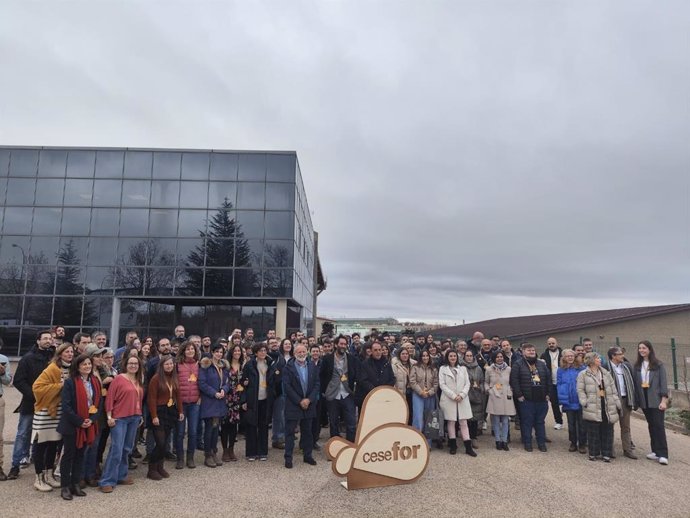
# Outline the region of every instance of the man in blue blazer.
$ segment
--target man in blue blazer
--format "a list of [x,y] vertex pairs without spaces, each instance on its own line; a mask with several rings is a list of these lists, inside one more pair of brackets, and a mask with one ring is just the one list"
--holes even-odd
[[283,390],[286,396],[285,411],[286,438],[284,455],[286,468],[293,468],[292,460],[295,438],[295,429],[299,423],[301,438],[300,443],[303,449],[304,462],[313,465],[317,465],[312,455],[313,446],[312,431],[313,420],[317,418],[316,411],[317,402],[319,395],[319,374],[316,366],[311,362],[307,361],[307,349],[305,345],[299,344],[294,349],[294,358],[289,361],[283,372]]

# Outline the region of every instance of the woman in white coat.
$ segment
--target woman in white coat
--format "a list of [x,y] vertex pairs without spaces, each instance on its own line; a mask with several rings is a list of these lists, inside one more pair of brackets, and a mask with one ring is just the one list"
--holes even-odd
[[466,454],[477,457],[472,448],[467,420],[472,418],[472,410],[467,396],[470,388],[469,376],[465,367],[458,365],[458,356],[456,351],[451,350],[447,354],[445,363],[441,367],[439,373],[439,386],[441,390],[440,405],[447,423],[447,428],[449,440],[450,454],[457,454],[456,427],[459,421],[461,435],[465,446]]

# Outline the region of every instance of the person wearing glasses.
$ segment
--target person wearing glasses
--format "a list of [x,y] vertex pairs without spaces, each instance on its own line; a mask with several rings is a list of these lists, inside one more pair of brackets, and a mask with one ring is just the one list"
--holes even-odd
[[619,347],[612,347],[608,351],[610,370],[620,398],[622,409],[619,422],[624,455],[626,457],[634,460],[638,458],[633,452],[633,445],[631,436],[630,419],[631,412],[636,406],[637,401],[635,395],[634,370],[632,366],[625,358],[623,350]]
[[105,403],[107,419],[107,424],[110,428],[111,445],[99,484],[100,490],[104,493],[112,493],[116,485],[130,485],[134,483],[132,478],[128,476],[129,456],[134,446],[137,430],[142,422],[142,405],[144,394],[143,384],[144,370],[141,361],[138,356],[130,356],[127,360],[125,365],[126,373],[117,375],[110,385]]

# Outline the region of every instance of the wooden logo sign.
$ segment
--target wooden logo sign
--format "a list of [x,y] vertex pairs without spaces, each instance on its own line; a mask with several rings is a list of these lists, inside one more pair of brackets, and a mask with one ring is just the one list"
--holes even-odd
[[425,472],[429,458],[429,448],[425,436],[407,424],[409,410],[405,399],[394,387],[382,386],[374,389],[369,393],[364,401],[354,444],[340,437],[333,437],[327,442],[326,452],[332,463],[333,472],[338,476],[347,476],[347,481],[341,484],[348,489],[362,489],[411,483],[417,480]]

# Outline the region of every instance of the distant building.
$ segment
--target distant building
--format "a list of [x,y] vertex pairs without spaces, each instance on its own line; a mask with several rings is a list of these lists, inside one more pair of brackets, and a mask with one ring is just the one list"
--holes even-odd
[[629,359],[635,359],[638,342],[645,339],[651,341],[659,358],[666,363],[671,364],[671,340],[675,339],[677,350],[677,358],[690,357],[690,304],[671,305],[527,316],[492,319],[459,326],[447,327],[434,331],[434,336],[469,339],[475,331],[481,331],[487,338],[495,334],[510,339],[516,348],[522,342],[528,341],[536,346],[539,351],[545,349],[547,338],[553,335],[562,347],[571,347],[585,338],[591,338],[598,352],[605,352],[611,346],[619,345],[626,349],[626,354]]

